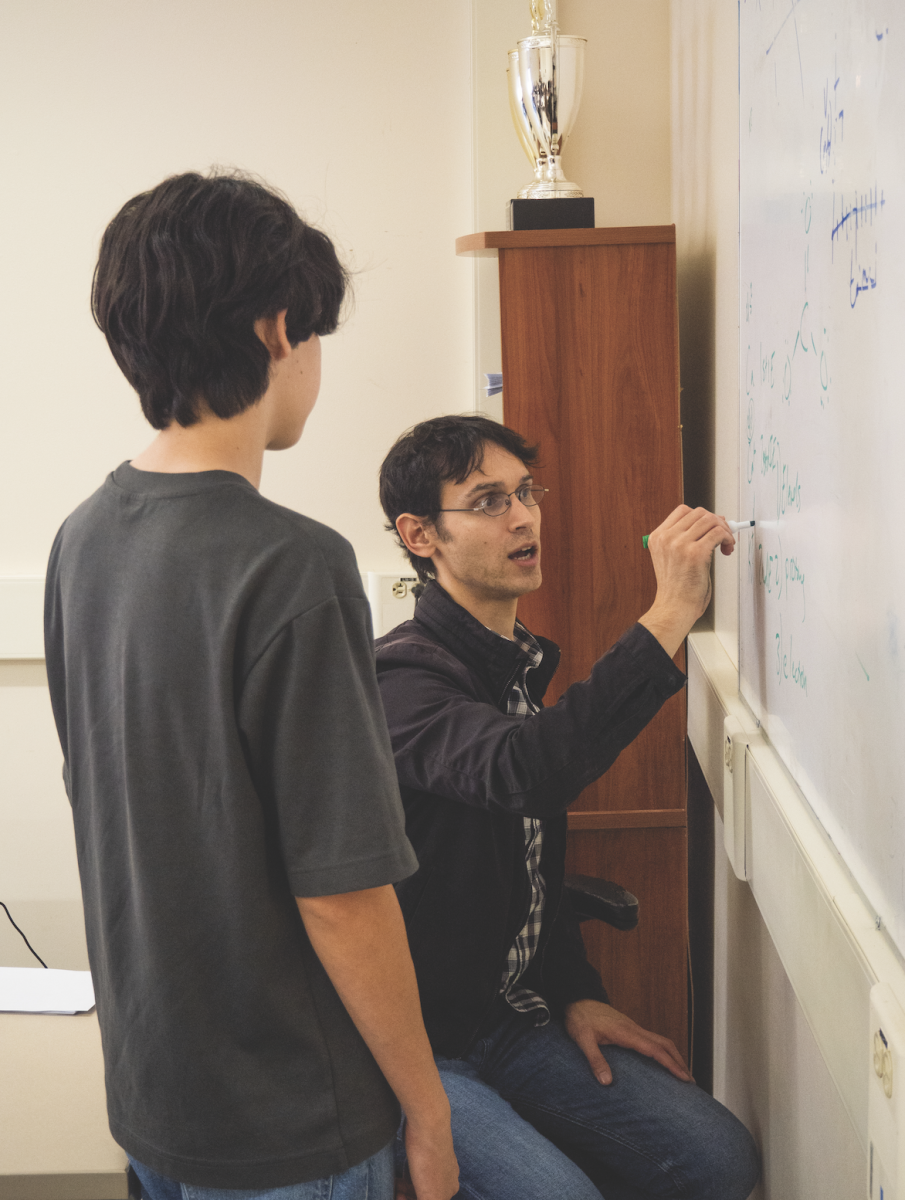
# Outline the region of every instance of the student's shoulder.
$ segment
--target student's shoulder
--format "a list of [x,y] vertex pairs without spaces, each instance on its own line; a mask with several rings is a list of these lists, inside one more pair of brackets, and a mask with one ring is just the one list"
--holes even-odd
[[230,597],[226,602],[242,610],[241,626],[245,631],[252,659],[279,633],[302,623],[309,634],[338,619],[370,644],[370,613],[352,545],[342,534],[320,522],[268,499],[251,488],[224,496],[221,519],[210,531],[203,553],[208,569],[218,557],[222,559],[219,578],[225,579]]
[[62,526],[57,540],[76,548],[125,540],[133,553],[140,544],[151,555],[168,546],[167,559],[177,558],[182,568],[197,576],[202,587],[205,580],[237,595],[280,595],[289,609],[313,606],[336,595],[366,602],[353,548],[343,535],[324,524],[267,498],[245,479],[232,472],[216,471],[179,475],[138,472],[126,462],[109,475],[100,488],[75,509]]
[[363,588],[353,547],[346,537],[328,525],[298,512],[282,506],[260,495],[255,498],[263,520],[269,527],[270,543],[275,553],[279,555],[284,570],[291,571],[315,572],[324,576],[336,593],[350,595],[357,599],[364,597]]

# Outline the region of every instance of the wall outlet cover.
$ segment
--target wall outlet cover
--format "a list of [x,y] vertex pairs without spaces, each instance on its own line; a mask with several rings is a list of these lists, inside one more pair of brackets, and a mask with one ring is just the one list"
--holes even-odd
[[868,1090],[868,1168],[867,1195],[870,1200],[901,1200],[905,1183],[905,1062],[905,1015],[889,984],[881,982],[874,985],[870,994],[870,1024],[867,1050]]

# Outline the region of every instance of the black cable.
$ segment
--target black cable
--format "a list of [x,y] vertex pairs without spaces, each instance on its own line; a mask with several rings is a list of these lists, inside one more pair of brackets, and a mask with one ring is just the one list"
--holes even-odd
[[48,969],[46,964],[32,947],[23,931],[21,930],[13,919],[5,903],[0,900],[0,905],[6,913],[11,923],[23,939],[26,945],[31,952],[38,960],[45,969]]

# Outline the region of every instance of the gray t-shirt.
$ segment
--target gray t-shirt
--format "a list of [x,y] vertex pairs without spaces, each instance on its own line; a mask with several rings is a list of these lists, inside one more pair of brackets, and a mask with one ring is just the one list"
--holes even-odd
[[281,1186],[344,1171],[388,1143],[399,1120],[396,1101],[313,951],[293,898],[365,889],[400,881],[418,868],[404,828],[393,759],[374,673],[370,616],[352,549],[336,531],[266,500],[239,475],[222,471],[175,475],[143,472],[124,463],[66,520],[55,541],[48,569],[45,621],[48,676],[74,821],[90,958],[104,1049],[109,1119],[114,1138],[134,1157],[165,1176],[200,1186],[246,1188]]

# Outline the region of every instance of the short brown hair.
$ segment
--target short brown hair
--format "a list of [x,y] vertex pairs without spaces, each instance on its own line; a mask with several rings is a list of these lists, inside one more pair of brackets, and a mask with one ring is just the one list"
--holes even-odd
[[433,577],[430,560],[409,552],[396,529],[395,520],[406,511],[435,525],[440,515],[442,485],[450,481],[461,483],[482,464],[486,443],[496,444],[508,451],[530,468],[537,463],[539,447],[530,445],[515,431],[479,413],[439,417],[420,423],[404,433],[396,442],[386,457],[380,469],[380,501],[387,519],[386,529],[394,533],[422,583]]
[[218,417],[229,418],[252,406],[263,396],[269,382],[270,354],[254,330],[255,322],[287,309],[286,332],[293,347],[314,334],[330,334],[337,326],[348,278],[327,235],[304,222],[285,197],[245,174],[235,173],[180,174],[127,201],[103,234],[92,286],[92,312],[120,368],[139,396],[144,414],[155,429],[164,429],[174,420],[185,427],[199,420],[202,402]]

